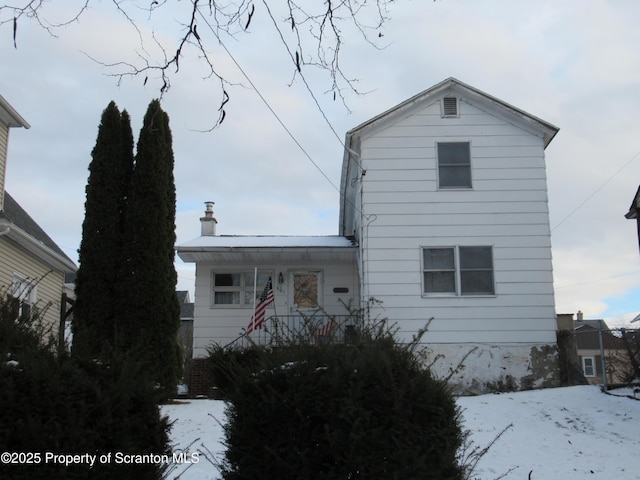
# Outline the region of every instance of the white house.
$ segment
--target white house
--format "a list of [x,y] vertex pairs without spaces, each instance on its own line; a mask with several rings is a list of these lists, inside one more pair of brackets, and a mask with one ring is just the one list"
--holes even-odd
[[[320,329],[326,316],[346,314],[345,302],[361,308],[373,299],[371,318],[386,318],[397,324],[399,340],[409,340],[428,324],[428,330],[422,337],[440,374],[449,375],[462,391],[474,392],[507,388],[526,388],[555,384],[557,377],[556,323],[544,150],[559,130],[550,124],[451,77],[347,132],[342,170],[339,236],[303,237],[217,236],[211,205],[203,218],[203,236],[176,248],[182,260],[196,263],[194,357],[205,355],[208,344],[232,342],[248,324],[253,310],[255,289],[258,297],[269,275],[273,281],[275,301],[266,314],[280,316],[305,314],[304,319],[316,312]],[[258,270],[258,288],[253,287],[256,266]]]

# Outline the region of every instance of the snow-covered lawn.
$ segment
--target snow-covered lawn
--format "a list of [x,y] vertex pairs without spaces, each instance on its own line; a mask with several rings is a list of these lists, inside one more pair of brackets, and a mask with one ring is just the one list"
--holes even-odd
[[[503,478],[529,480],[640,479],[640,401],[621,396],[606,395],[593,385],[458,398],[458,402],[464,413],[464,427],[472,432],[471,439],[478,447],[485,447],[506,427],[513,424],[496,442],[478,464],[475,479],[493,480],[508,472]],[[171,434],[176,450],[186,449],[190,452],[207,452],[198,456],[198,463],[185,463],[175,466],[168,478],[184,480],[217,480],[221,477],[211,460],[222,459],[224,448],[221,443],[224,418],[224,402],[209,400],[193,400],[180,404],[163,406],[161,411],[175,421]]]

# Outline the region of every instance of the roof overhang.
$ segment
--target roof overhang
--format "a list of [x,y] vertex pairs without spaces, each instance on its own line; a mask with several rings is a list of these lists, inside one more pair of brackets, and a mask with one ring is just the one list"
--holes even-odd
[[454,94],[462,96],[464,100],[519,126],[543,137],[543,144],[545,149],[558,132],[559,128],[535,116],[471,86],[451,77],[380,114],[347,132],[347,139],[358,136],[363,138],[400,120],[409,116],[416,110],[422,108],[427,104],[438,101],[441,97]]
[[11,240],[48,265],[55,270],[63,272],[73,272],[77,271],[77,266],[67,258],[55,252],[42,243],[36,240],[30,235],[18,227],[7,219],[0,219],[0,236],[3,236]]
[[640,187],[639,187],[636,193],[633,201],[630,207],[628,212],[624,215],[628,219],[638,219],[638,213],[640,210]]
[[10,127],[23,127],[29,130],[30,126],[28,123],[0,94],[0,121]]
[[217,265],[225,265],[242,263],[263,264],[332,263],[355,262],[358,247],[345,237],[304,237],[250,236],[203,236],[179,246],[176,248],[178,256],[185,262],[206,263],[213,263]]

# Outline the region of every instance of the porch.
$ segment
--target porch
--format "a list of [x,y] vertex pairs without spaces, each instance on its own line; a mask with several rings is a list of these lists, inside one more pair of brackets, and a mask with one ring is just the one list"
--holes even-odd
[[309,343],[314,344],[337,343],[353,343],[357,340],[358,332],[362,329],[363,323],[362,317],[354,315],[330,315],[319,312],[311,315],[296,314],[292,315],[273,315],[265,319],[261,327],[250,333],[245,332],[239,337],[225,346],[225,348],[246,348],[254,345],[267,346],[281,346],[289,344]]

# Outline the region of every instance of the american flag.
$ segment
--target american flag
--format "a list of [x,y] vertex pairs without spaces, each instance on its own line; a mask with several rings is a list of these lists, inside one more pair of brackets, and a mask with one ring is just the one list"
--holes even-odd
[[317,332],[319,336],[328,336],[333,326],[333,319],[329,318],[328,322],[325,324],[319,327]]
[[265,319],[265,313],[266,307],[274,301],[274,296],[271,277],[269,277],[268,281],[260,297],[259,302],[255,307],[255,311],[247,328],[247,333],[252,333],[256,329],[261,329]]

